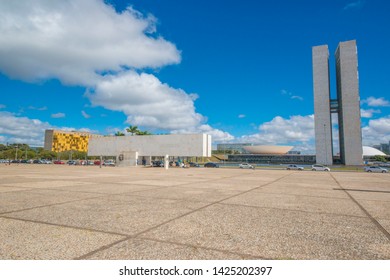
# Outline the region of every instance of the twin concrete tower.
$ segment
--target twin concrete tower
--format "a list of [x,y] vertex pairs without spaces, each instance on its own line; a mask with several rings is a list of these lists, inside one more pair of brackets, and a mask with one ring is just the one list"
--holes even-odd
[[362,165],[362,140],[360,114],[360,103],[358,77],[358,66],[356,40],[340,43],[335,53],[336,67],[337,99],[331,99],[330,94],[329,53],[327,45],[317,46],[312,48],[313,68],[314,96],[315,128],[316,150],[316,163],[329,165],[333,164],[332,124],[331,117],[332,113],[338,113],[340,157],[342,163],[346,165]]

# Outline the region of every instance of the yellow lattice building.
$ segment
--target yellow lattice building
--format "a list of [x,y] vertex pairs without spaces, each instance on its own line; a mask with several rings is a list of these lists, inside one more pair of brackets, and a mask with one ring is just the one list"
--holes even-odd
[[99,136],[86,132],[63,131],[59,130],[45,130],[45,141],[44,146],[45,150],[55,151],[56,152],[73,151],[88,152],[88,146],[89,140],[91,136]]

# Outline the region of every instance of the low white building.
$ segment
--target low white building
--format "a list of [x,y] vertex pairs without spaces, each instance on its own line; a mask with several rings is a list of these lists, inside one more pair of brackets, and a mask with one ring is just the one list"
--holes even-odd
[[123,136],[90,137],[88,148],[88,156],[116,156],[116,161],[118,166],[134,166],[141,162],[145,160],[146,164],[150,164],[152,157],[165,157],[167,162],[168,156],[179,157],[211,157],[211,135],[203,134],[182,134],[180,135],[145,135]]

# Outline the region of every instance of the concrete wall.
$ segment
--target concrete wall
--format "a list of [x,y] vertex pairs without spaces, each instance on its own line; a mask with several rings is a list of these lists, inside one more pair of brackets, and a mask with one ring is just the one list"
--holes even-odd
[[154,135],[132,136],[122,136],[92,137],[89,142],[88,155],[91,156],[118,156],[125,153],[128,155],[137,153],[137,158],[152,156],[163,156],[167,155],[172,156],[184,156],[211,157],[211,136],[206,134],[190,134],[186,135]]
[[342,42],[339,45],[335,55],[336,57],[337,93],[339,105],[339,114],[340,154],[342,162],[347,165],[360,165],[363,163],[362,156],[362,139],[360,113],[360,103],[358,77],[357,49],[355,40],[352,41]]
[[332,129],[330,107],[330,92],[329,69],[329,53],[327,44],[322,46],[317,46],[312,48],[313,72],[314,100],[315,122],[316,157],[317,164],[322,164],[331,165],[333,161]]

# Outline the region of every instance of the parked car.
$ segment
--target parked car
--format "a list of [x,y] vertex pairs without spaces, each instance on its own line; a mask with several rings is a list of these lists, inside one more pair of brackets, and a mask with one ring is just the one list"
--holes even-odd
[[41,164],[44,162],[40,161],[42,160],[36,159],[34,161],[33,159],[33,164]]
[[103,163],[103,165],[108,166],[115,166],[115,161],[113,160],[105,160]]
[[25,160],[21,160],[20,163],[22,163],[26,164],[30,163],[29,160],[23,159]]
[[75,160],[70,160],[66,163],[69,165],[76,165],[77,164]]
[[152,161],[152,167],[164,167],[164,162],[162,161]]
[[209,162],[203,165],[205,166],[203,167],[208,168],[219,168],[219,165],[216,163]]
[[368,166],[370,167],[365,167],[364,170],[366,172],[381,173],[388,173],[388,170],[385,168],[377,166]]
[[330,171],[330,168],[326,166],[322,165],[314,164],[316,165],[312,165],[312,169],[310,170],[315,171]]
[[286,169],[289,170],[296,170],[303,171],[304,169],[304,167],[293,164],[289,164],[291,165],[288,165]]
[[244,169],[252,169],[256,168],[252,165],[247,163],[241,163],[240,165],[239,163],[239,168]]
[[189,166],[192,167],[199,167],[201,166],[197,163],[191,162],[189,162]]
[[52,163],[56,164],[60,164],[61,165],[66,163],[60,160],[56,160]]

